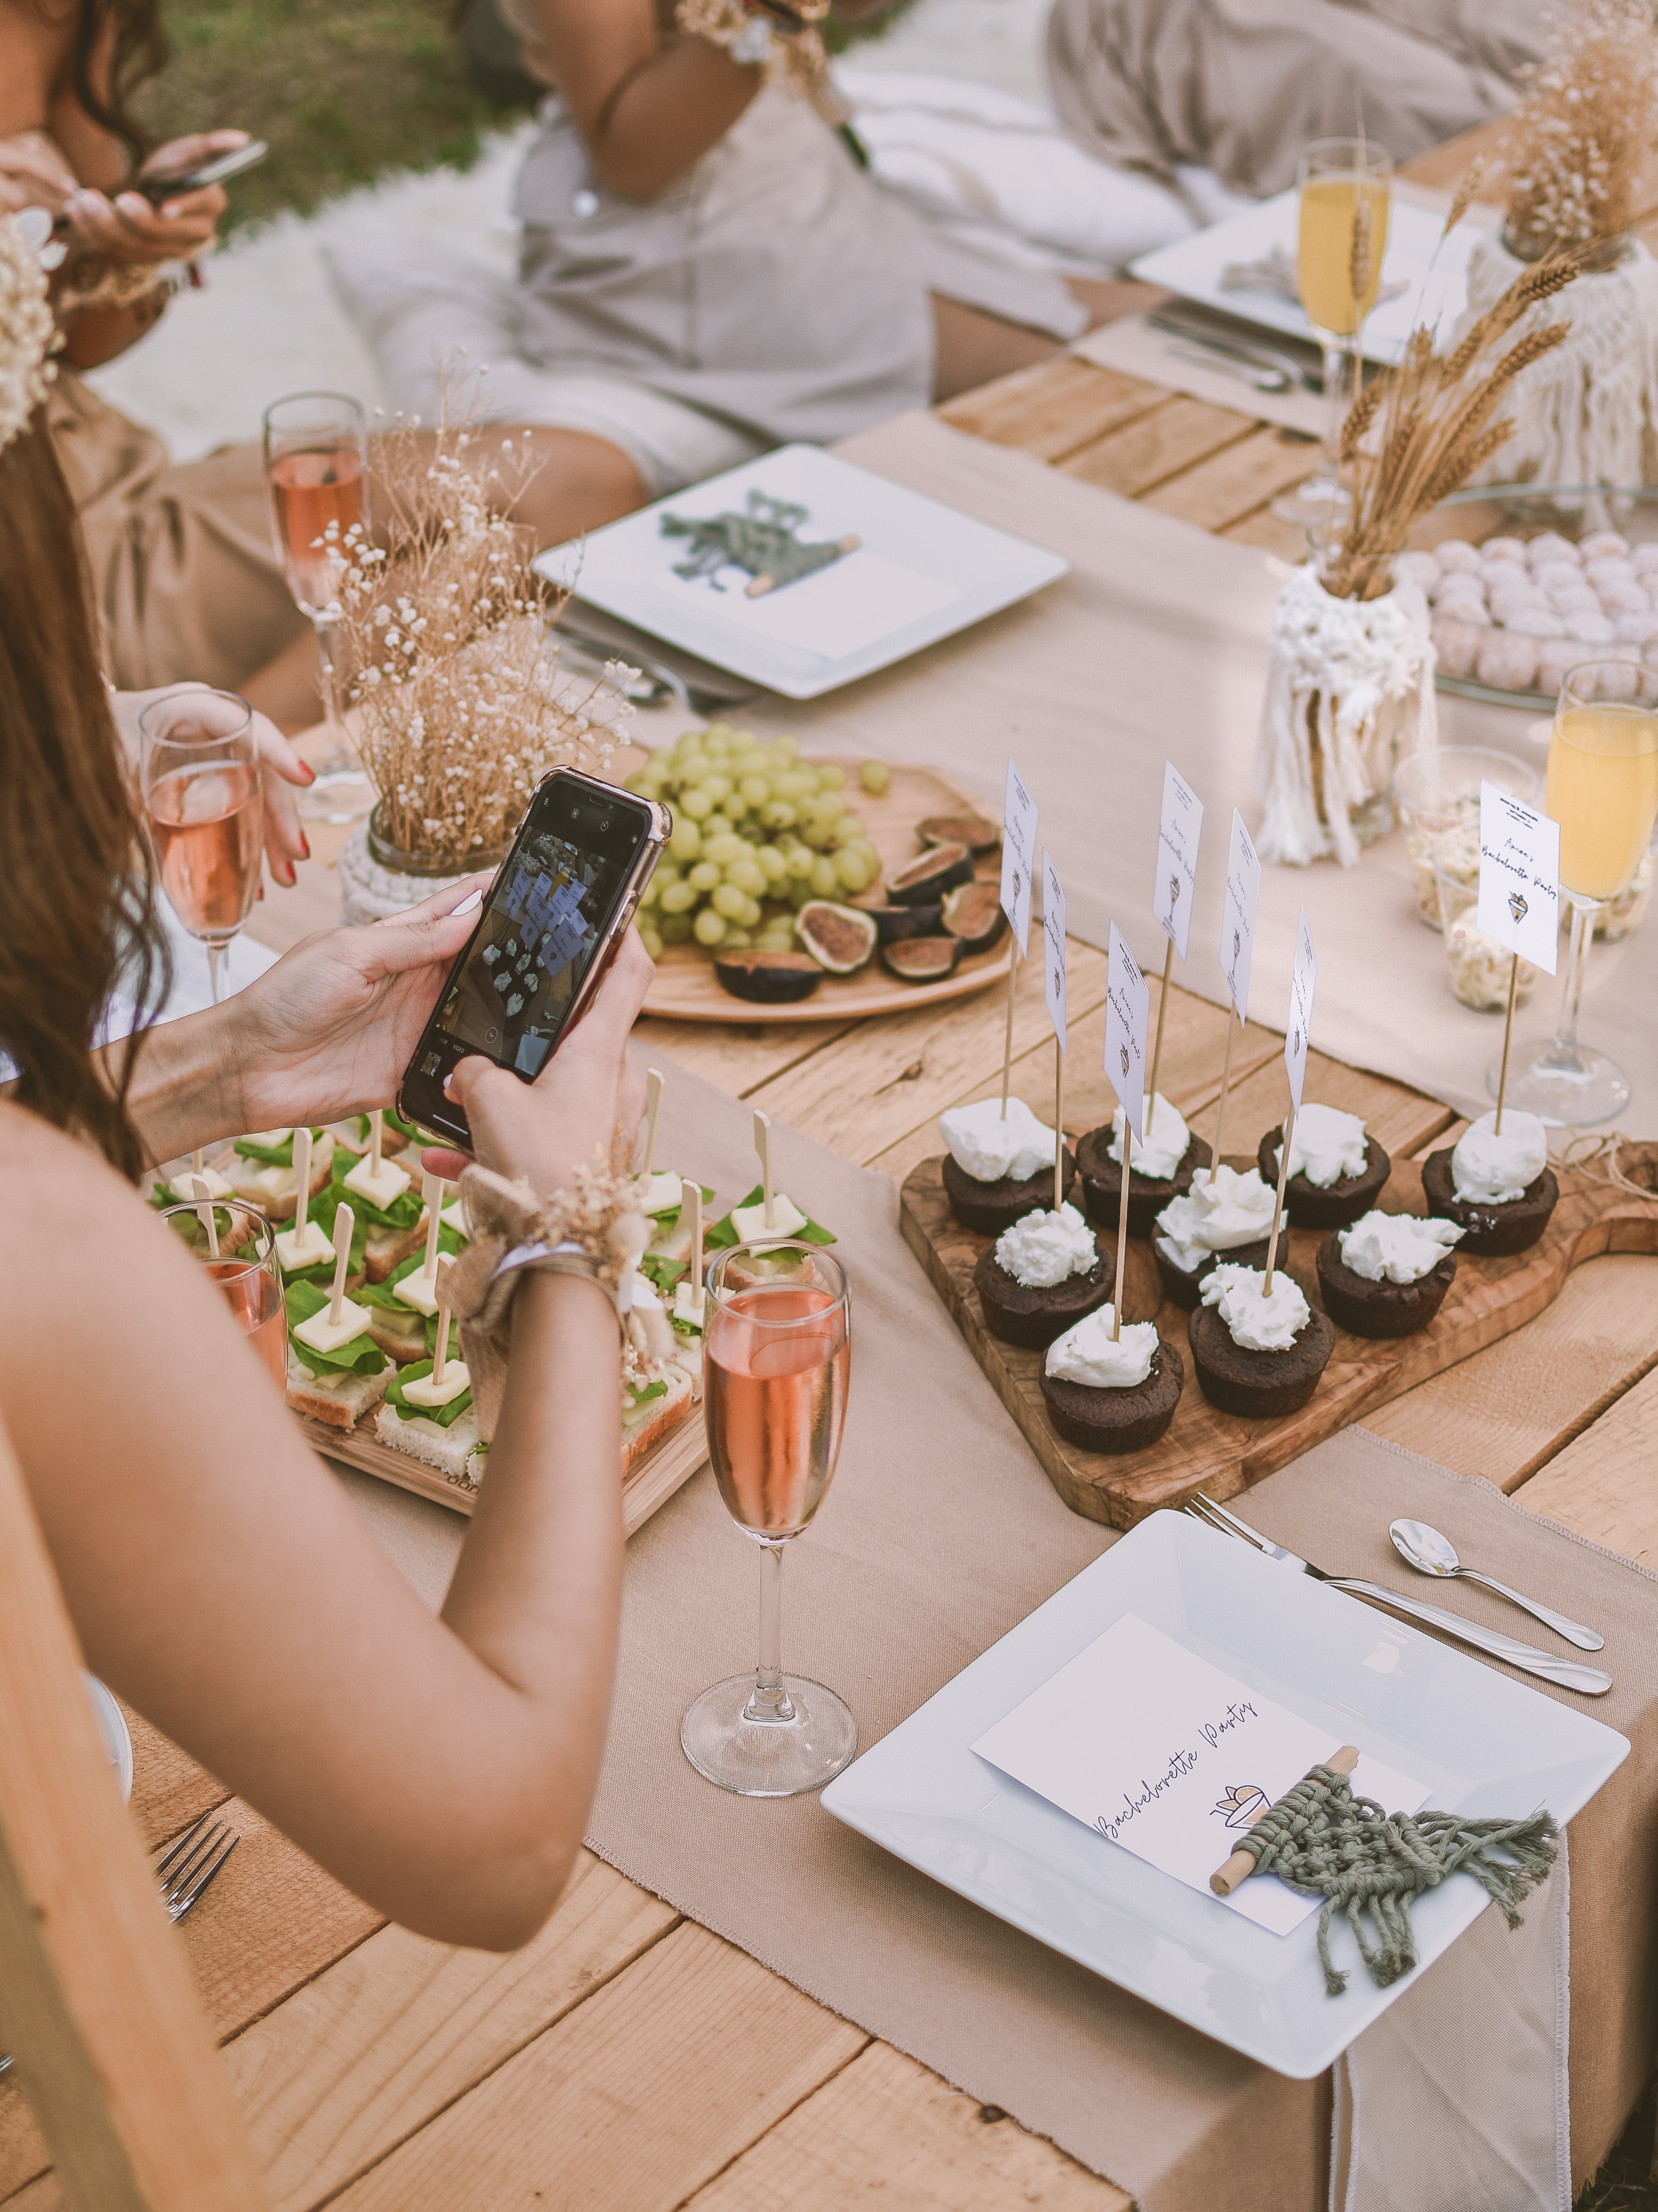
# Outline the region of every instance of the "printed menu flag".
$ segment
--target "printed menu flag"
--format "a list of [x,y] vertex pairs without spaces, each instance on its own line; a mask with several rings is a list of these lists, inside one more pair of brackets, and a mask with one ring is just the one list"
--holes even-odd
[[1060,881],[1045,847],[1042,853],[1044,893],[1043,936],[1044,939],[1046,1005],[1062,1053],[1067,1042],[1066,900]]
[[1300,910],[1292,973],[1289,1019],[1284,1043],[1284,1058],[1294,1110],[1300,1113],[1309,1045],[1311,1014],[1317,974],[1317,963],[1305,907]]
[[1559,908],[1559,825],[1491,781],[1482,781],[1480,790],[1480,860],[1476,925],[1481,933],[1551,975],[1556,973]]
[[1182,961],[1186,961],[1194,893],[1196,867],[1204,810],[1200,802],[1171,762],[1165,761],[1153,902],[1155,915]]
[[1224,896],[1220,964],[1240,1021],[1247,1023],[1254,937],[1262,875],[1261,866],[1240,813],[1234,809]]
[[1037,807],[1011,757],[1008,763],[1002,847],[1000,903],[1018,942],[1022,957],[1028,955]]
[[1145,1050],[1150,1002],[1149,987],[1114,922],[1110,923],[1104,1066],[1106,1074],[1121,1105],[1136,1141],[1144,1141]]

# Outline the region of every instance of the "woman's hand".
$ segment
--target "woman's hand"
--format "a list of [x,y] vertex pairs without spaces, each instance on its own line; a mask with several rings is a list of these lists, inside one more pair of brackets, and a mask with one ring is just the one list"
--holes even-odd
[[[264,807],[265,853],[274,880],[285,889],[295,883],[295,862],[309,857],[308,842],[301,827],[292,793],[294,787],[305,788],[314,781],[314,771],[295,750],[272,721],[254,710],[252,726],[260,769]],[[122,743],[136,781],[140,752],[139,717],[150,702],[178,692],[210,689],[199,683],[183,683],[143,691],[113,693],[111,704]]]
[[[211,245],[228,203],[222,187],[213,185],[179,193],[156,204],[131,186],[111,198],[89,187],[77,190],[67,206],[78,247],[124,263],[143,264],[192,258]],[[137,173],[147,179],[186,175],[210,158],[247,144],[248,134],[237,129],[194,134],[168,143],[149,156]]]
[[[586,1014],[565,1037],[533,1084],[476,1055],[460,1060],[449,1077],[446,1093],[466,1114],[477,1160],[504,1176],[525,1179],[544,1198],[569,1182],[574,1168],[609,1163],[618,1131],[629,1147],[644,1111],[644,1085],[627,1059],[626,1044],[655,971],[636,930],[630,927]],[[435,1148],[426,1151],[425,1165],[433,1171],[456,1181],[466,1164],[466,1155]]]
[[79,188],[78,181],[58,148],[45,131],[31,131],[0,139],[0,215],[11,215],[32,205],[46,208],[56,217],[62,216]]

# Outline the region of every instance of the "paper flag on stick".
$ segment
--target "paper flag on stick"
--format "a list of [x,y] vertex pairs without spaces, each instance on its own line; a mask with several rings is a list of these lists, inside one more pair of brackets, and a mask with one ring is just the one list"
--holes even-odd
[[1195,874],[1204,811],[1200,802],[1171,762],[1165,762],[1153,902],[1155,915],[1183,962],[1187,957],[1195,886]]
[[1254,929],[1261,883],[1261,866],[1240,813],[1234,809],[1223,903],[1220,965],[1240,1021],[1247,1023]]
[[1308,1053],[1311,1017],[1317,974],[1317,962],[1307,915],[1303,907],[1299,915],[1284,1049],[1284,1059],[1294,1109],[1297,1114],[1301,1108]]
[[1482,781],[1480,790],[1480,855],[1477,926],[1480,932],[1549,975],[1556,972],[1558,933],[1560,830],[1558,823],[1494,783]]
[[1114,922],[1110,923],[1104,1071],[1121,1105],[1136,1141],[1144,1141],[1145,1054],[1150,1000],[1149,987]]
[[1061,1052],[1066,1049],[1067,1036],[1066,901],[1061,884],[1046,848],[1042,854],[1044,890],[1043,935],[1045,998],[1048,1009]]
[[1008,763],[1002,847],[1000,902],[1019,945],[1021,957],[1028,956],[1032,885],[1035,862],[1036,805],[1010,757]]

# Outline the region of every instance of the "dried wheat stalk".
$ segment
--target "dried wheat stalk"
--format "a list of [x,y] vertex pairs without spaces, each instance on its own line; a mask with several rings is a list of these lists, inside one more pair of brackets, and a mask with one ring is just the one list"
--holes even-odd
[[1578,0],[1555,27],[1503,141],[1503,157],[1509,176],[1506,237],[1515,254],[1531,262],[1569,247],[1592,252],[1620,238],[1631,228],[1643,165],[1658,132],[1658,30],[1651,0]]

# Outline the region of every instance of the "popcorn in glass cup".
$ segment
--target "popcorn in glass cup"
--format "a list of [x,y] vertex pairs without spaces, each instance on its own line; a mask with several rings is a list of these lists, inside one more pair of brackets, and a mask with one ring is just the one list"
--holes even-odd
[[[1477,927],[1479,862],[1478,823],[1446,832],[1434,842],[1431,861],[1450,985],[1457,999],[1475,1011],[1501,1012],[1506,1010],[1513,954]],[[1515,1006],[1524,1006],[1531,995],[1540,970],[1521,959],[1515,981]]]

